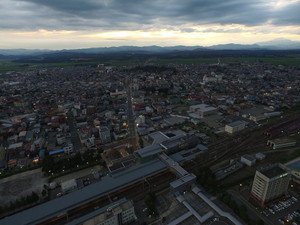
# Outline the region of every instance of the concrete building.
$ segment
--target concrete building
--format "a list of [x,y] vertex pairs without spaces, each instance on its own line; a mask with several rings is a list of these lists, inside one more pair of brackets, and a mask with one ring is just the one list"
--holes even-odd
[[261,170],[257,170],[254,179],[251,191],[251,198],[255,200],[260,206],[264,207],[266,203],[267,203],[286,194],[291,176],[291,172],[288,170],[281,164],[274,164]]
[[266,155],[262,153],[257,153],[255,156],[257,160],[262,160],[266,158]]
[[255,165],[256,161],[256,158],[250,155],[244,155],[242,156],[240,161],[244,164],[248,166],[252,166]]
[[124,198],[123,198],[106,206],[86,215],[80,218],[69,223],[67,224],[70,225],[95,225],[93,224],[102,225],[119,225],[128,224],[138,219],[137,218],[135,214],[135,212],[133,202]]
[[194,184],[196,180],[196,176],[193,174],[188,174],[170,183],[171,191],[171,192],[175,194],[178,193],[183,193],[183,192],[191,189],[193,182]]
[[242,130],[246,128],[245,127],[246,123],[243,121],[236,121],[234,122],[233,122],[229,124],[228,123],[225,127],[225,131],[228,133],[232,134]]
[[204,104],[200,104],[196,105],[190,106],[190,111],[197,114],[201,117],[203,118],[203,117],[217,113],[217,108]]
[[110,129],[109,131],[108,127],[104,126],[105,127],[100,127],[99,130],[99,134],[101,142],[101,143],[106,144],[104,143],[109,143],[111,142],[111,138]]
[[252,115],[248,118],[251,120],[255,122],[261,121],[266,119],[267,117],[266,116],[262,114],[257,114],[259,115]]
[[267,141],[267,145],[268,145],[274,149],[275,150],[280,148],[291,147],[296,145],[296,141],[292,139],[288,138],[276,138],[278,139],[269,140]]

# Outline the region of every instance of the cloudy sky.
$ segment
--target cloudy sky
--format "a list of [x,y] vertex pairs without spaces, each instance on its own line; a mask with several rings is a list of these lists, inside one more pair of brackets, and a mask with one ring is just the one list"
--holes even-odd
[[0,0],[0,49],[17,48],[61,49],[133,45],[137,46],[158,45],[163,46],[186,45],[198,45],[207,46],[217,44],[231,43],[250,44],[257,42],[271,40],[277,38],[286,38],[291,40],[300,41],[300,0]]

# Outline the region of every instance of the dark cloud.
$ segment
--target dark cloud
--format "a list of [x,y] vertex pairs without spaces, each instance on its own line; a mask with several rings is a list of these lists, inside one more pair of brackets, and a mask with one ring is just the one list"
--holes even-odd
[[300,1],[297,1],[279,10],[275,10],[275,11],[271,13],[271,17],[273,21],[274,24],[279,25],[300,25]]
[[[300,2],[286,6],[281,9],[273,10],[268,0],[249,0],[247,1],[239,0],[135,0],[0,0],[0,28],[37,29],[65,29],[80,30],[84,29],[125,30],[147,30],[157,28],[165,28],[169,26],[176,26],[188,24],[200,25],[216,23],[221,24],[243,24],[247,26],[260,25],[272,20],[274,24],[283,25],[299,25],[300,17]],[[193,32],[192,28],[186,28],[184,32]]]

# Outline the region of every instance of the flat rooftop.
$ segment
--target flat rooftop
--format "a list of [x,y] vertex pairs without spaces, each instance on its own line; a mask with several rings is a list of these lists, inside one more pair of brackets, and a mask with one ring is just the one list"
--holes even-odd
[[159,144],[163,142],[164,141],[169,139],[169,137],[163,133],[159,131],[157,132],[156,132],[148,134],[148,136],[152,138],[153,140],[152,144]]
[[300,159],[298,159],[298,160],[288,164],[286,164],[287,167],[292,170],[300,171]]
[[195,180],[196,178],[197,177],[193,174],[187,174],[189,175],[185,175],[185,176],[170,183],[170,186],[175,189],[178,187],[179,187],[184,184],[188,183]]
[[168,165],[169,168],[173,168],[180,176],[185,176],[189,173],[178,164],[179,163],[175,161],[167,155],[163,153],[159,155],[159,159],[160,157],[166,165]]
[[250,161],[253,161],[257,159],[253,156],[249,155],[245,154],[247,155],[243,155],[242,157]]
[[239,121],[235,121],[231,123],[227,124],[227,126],[234,127],[239,126],[243,124],[245,124],[245,122],[240,120]]
[[139,156],[143,158],[146,157],[160,153],[164,151],[163,147],[158,144],[152,144],[154,145],[147,146],[143,148],[136,151],[135,151]]
[[262,174],[269,178],[271,178],[279,176],[287,173],[287,172],[278,166],[273,166],[275,167],[271,167],[271,168],[260,171]]
[[215,110],[218,108],[215,108],[215,107],[204,104],[197,104],[199,105],[194,105],[189,107],[195,110],[201,111],[202,112],[206,112]]
[[280,144],[295,143],[297,142],[293,139],[291,138],[276,138],[278,139],[269,140],[269,142],[270,142],[277,145]]

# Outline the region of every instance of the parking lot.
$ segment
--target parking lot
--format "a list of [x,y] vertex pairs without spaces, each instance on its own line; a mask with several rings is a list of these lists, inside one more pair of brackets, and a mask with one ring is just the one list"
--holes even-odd
[[300,210],[299,212],[300,206],[300,198],[294,195],[289,195],[287,196],[269,205],[268,205],[266,209],[262,211],[262,214],[267,217],[273,221],[274,221],[274,224],[285,224],[300,225]]

